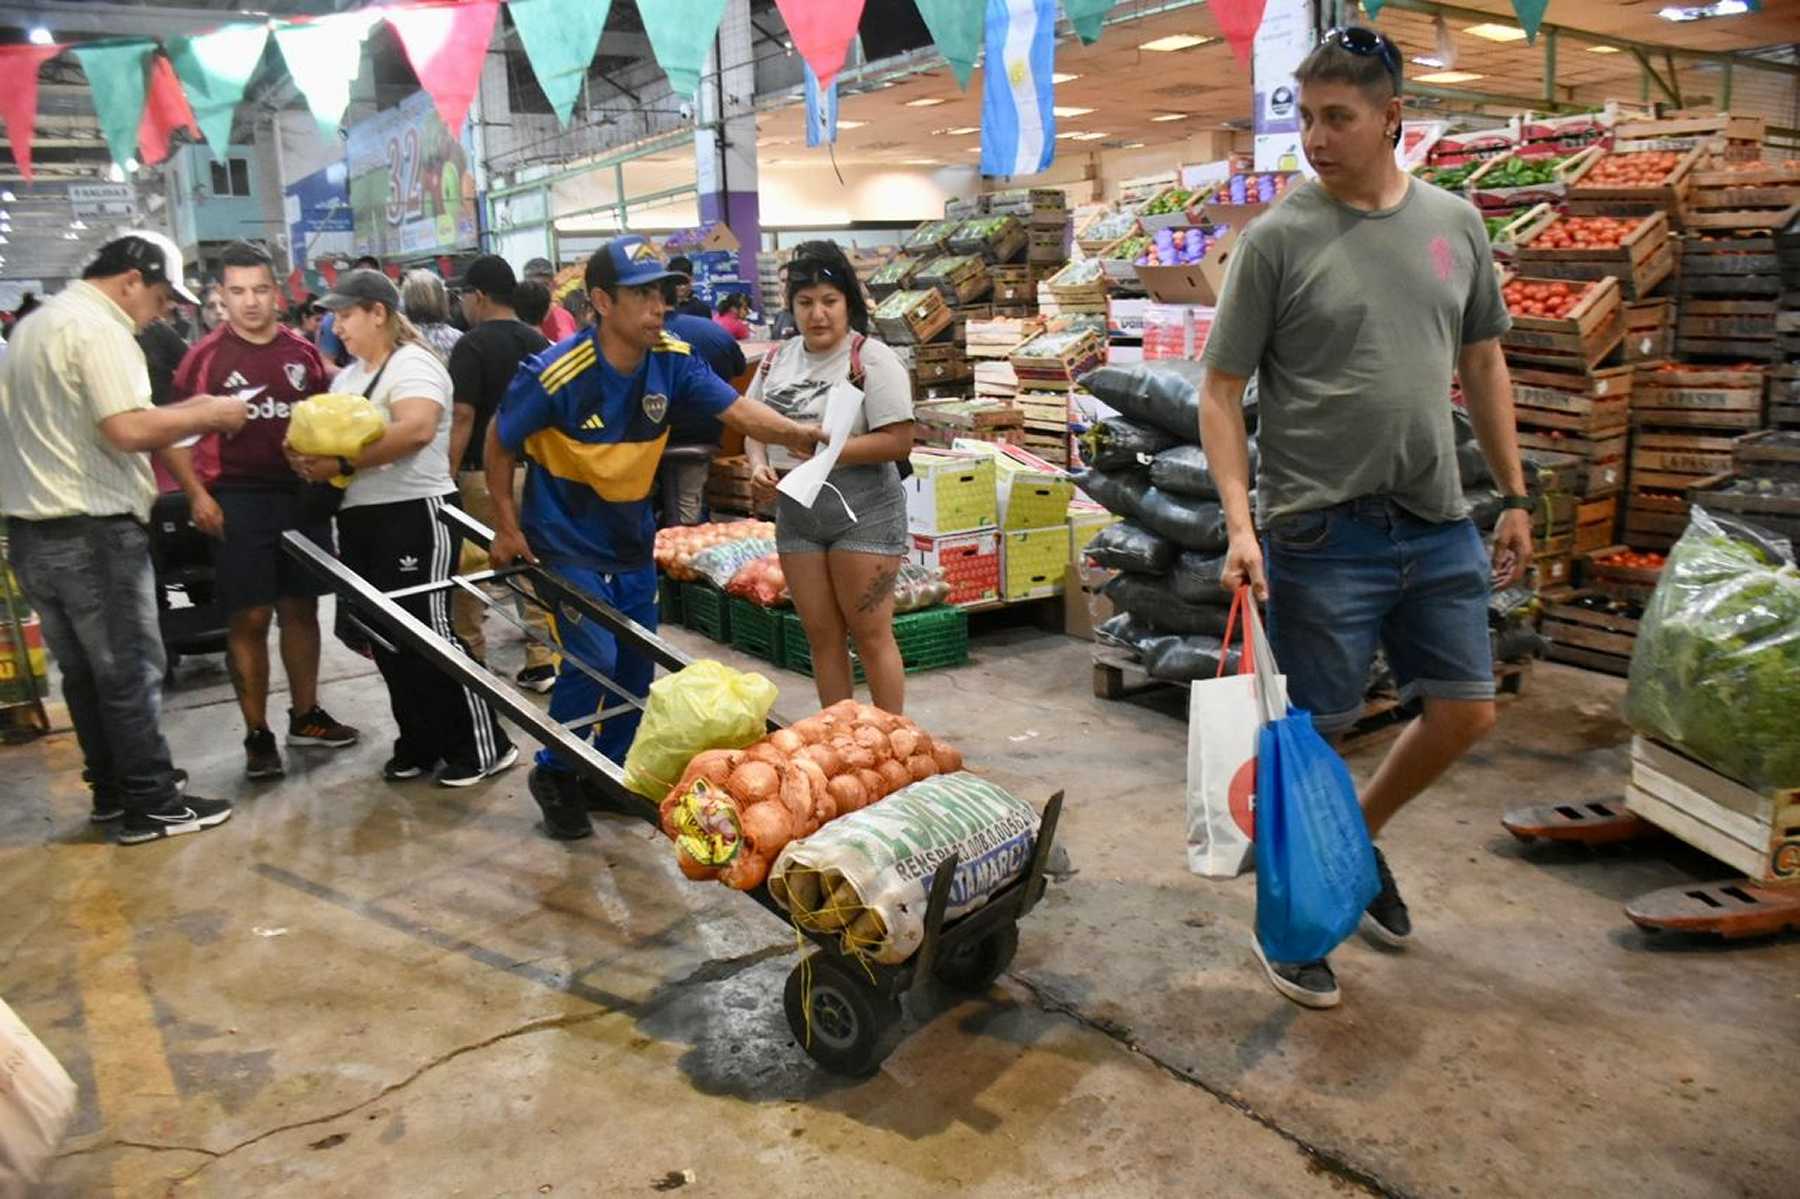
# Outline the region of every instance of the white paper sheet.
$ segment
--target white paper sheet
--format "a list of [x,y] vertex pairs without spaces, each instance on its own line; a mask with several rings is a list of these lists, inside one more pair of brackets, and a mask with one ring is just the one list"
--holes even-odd
[[[240,390],[233,395],[240,400],[248,401],[266,390],[266,385],[260,385],[255,387]],[[194,446],[200,441],[203,434],[198,434],[182,439],[172,444],[170,448],[188,448]]]
[[813,456],[790,472],[777,486],[777,490],[809,509],[813,507],[829,475],[836,465],[864,399],[864,392],[847,381],[840,381],[828,393],[824,409],[822,426],[830,441],[823,447],[816,449]]

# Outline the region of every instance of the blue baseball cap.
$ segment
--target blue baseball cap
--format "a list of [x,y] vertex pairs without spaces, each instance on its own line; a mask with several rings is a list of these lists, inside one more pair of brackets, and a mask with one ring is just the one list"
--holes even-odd
[[585,271],[585,283],[588,290],[600,287],[640,287],[659,283],[667,279],[686,279],[687,275],[668,269],[655,253],[647,239],[634,235],[615,238],[602,244],[589,259]]

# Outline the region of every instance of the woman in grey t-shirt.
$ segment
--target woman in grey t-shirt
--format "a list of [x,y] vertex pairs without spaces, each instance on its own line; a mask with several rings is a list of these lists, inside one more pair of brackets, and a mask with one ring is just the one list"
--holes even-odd
[[[853,691],[847,636],[854,639],[876,706],[899,715],[904,707],[904,669],[893,633],[893,591],[899,567],[909,547],[905,498],[896,464],[910,456],[914,431],[909,374],[889,346],[868,337],[869,317],[859,280],[835,242],[802,243],[787,268],[786,302],[801,335],[773,349],[746,394],[799,421],[822,420],[828,392],[845,380],[862,391],[861,407],[836,466],[809,510],[783,494],[777,508],[777,546],[788,585],[808,638],[822,707],[850,697]],[[746,447],[758,486],[772,488],[778,479],[776,467],[797,464],[791,451],[750,441]]]

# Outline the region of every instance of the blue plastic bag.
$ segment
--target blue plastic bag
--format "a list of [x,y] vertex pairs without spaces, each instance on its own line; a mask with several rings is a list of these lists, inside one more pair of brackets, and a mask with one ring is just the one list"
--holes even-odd
[[1323,959],[1357,927],[1363,912],[1380,890],[1373,849],[1352,779],[1342,759],[1314,729],[1310,713],[1290,707],[1285,718],[1269,722],[1262,730],[1258,756],[1254,850],[1257,885],[1256,934],[1268,961],[1295,963]]

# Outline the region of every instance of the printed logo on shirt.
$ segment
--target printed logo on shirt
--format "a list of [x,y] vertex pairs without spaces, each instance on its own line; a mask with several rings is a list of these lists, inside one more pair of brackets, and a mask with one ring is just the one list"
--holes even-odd
[[307,387],[309,374],[306,364],[298,362],[289,362],[284,365],[284,372],[290,385],[294,390],[299,391]]
[[271,397],[259,401],[249,401],[246,405],[248,419],[287,419],[291,416],[292,405],[285,401],[278,402]]
[[1440,282],[1450,282],[1454,271],[1455,261],[1454,253],[1447,238],[1440,234],[1431,241],[1429,249],[1434,269]]
[[668,410],[669,401],[667,396],[660,393],[652,393],[646,395],[643,400],[643,412],[652,424],[660,424],[664,419]]
[[398,561],[400,572],[417,572],[420,560],[416,556],[408,555],[402,555]]
[[220,385],[222,389],[239,389],[249,386],[248,380],[244,377],[240,371],[234,370],[224,379]]
[[592,414],[579,427],[584,430],[597,431],[604,429],[604,424],[598,414]]

